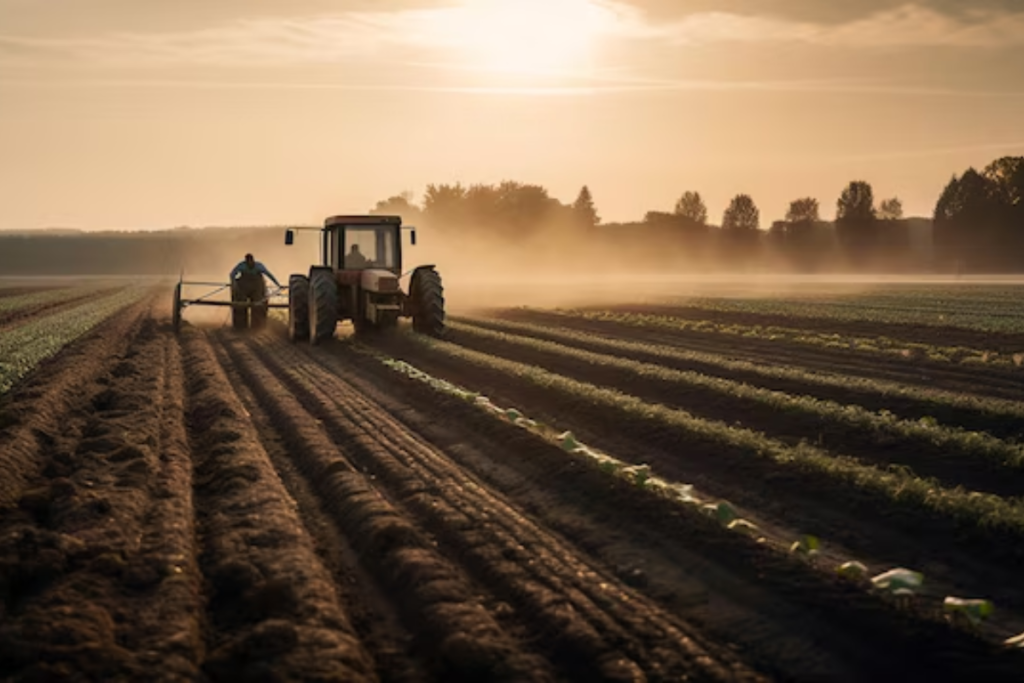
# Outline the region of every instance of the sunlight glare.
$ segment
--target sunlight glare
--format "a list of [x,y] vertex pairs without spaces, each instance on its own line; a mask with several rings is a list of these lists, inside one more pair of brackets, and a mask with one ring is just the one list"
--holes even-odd
[[526,73],[565,71],[585,66],[599,38],[614,29],[617,16],[609,6],[598,0],[464,0],[464,5],[447,28],[451,31],[453,40],[463,48],[471,61],[488,70]]

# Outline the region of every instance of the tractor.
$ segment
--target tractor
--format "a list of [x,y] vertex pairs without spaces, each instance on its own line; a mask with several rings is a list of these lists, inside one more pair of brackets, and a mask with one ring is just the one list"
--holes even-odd
[[[285,245],[293,245],[296,229],[318,230],[321,234],[321,265],[311,266],[308,275],[294,274],[288,278],[288,334],[291,341],[308,341],[314,345],[333,337],[338,321],[351,320],[358,336],[395,328],[400,317],[411,318],[414,331],[440,338],[446,333],[443,289],[440,276],[433,265],[423,265],[412,270],[407,293],[403,292],[399,282],[405,274],[402,269],[402,221],[400,216],[334,216],[326,219],[323,228],[290,228],[285,233]],[[415,228],[411,229],[410,243],[416,245]]]

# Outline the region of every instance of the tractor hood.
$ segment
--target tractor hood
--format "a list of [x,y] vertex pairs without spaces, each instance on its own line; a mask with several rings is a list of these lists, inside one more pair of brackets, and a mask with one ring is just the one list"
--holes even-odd
[[391,271],[380,269],[373,269],[361,271],[360,282],[361,288],[365,291],[383,293],[397,293],[400,291],[399,282],[399,278]]

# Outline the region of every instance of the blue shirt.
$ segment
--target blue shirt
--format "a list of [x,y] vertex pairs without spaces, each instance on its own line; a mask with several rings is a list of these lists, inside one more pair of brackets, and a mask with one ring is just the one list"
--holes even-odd
[[[275,277],[261,262],[257,261],[254,264],[254,270],[259,273],[269,277],[279,288],[281,285]],[[244,259],[232,270],[229,276],[229,280],[234,280],[238,274],[249,269]]]

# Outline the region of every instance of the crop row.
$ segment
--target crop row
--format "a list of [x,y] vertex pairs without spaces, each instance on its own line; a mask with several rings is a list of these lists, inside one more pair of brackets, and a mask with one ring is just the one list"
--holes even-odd
[[908,520],[923,513],[944,517],[980,538],[991,534],[998,538],[992,551],[1015,553],[1012,547],[998,540],[1013,539],[1016,544],[1024,537],[1024,503],[989,494],[946,488],[901,469],[884,469],[864,464],[850,457],[832,454],[806,444],[790,446],[758,432],[696,417],[686,411],[646,402],[635,396],[576,380],[535,367],[449,344],[416,336],[410,341],[424,350],[505,378],[506,382],[526,381],[567,403],[584,403],[649,431],[673,434],[679,447],[686,443],[704,444],[722,462],[733,460],[739,463],[751,458],[768,461],[777,469],[805,475],[809,489],[814,491],[815,479],[831,489],[857,491],[889,509],[906,511]]
[[816,347],[894,356],[910,359],[922,357],[934,362],[990,365],[1017,366],[1024,364],[1024,353],[1006,354],[991,350],[965,347],[924,344],[880,336],[859,336],[817,332],[796,328],[762,325],[727,324],[704,320],[693,320],[665,315],[572,309],[558,309],[554,313],[588,320],[610,322],[643,329],[656,329],[717,334],[809,345]]
[[892,413],[874,413],[856,405],[845,405],[804,395],[793,395],[731,380],[690,371],[667,369],[662,366],[588,351],[545,340],[509,334],[452,322],[449,327],[458,332],[460,340],[475,338],[484,348],[498,343],[507,348],[531,349],[555,356],[570,357],[594,367],[612,368],[622,372],[625,384],[632,380],[652,380],[685,394],[696,390],[714,398],[735,405],[737,414],[744,414],[746,406],[767,407],[778,413],[778,417],[806,417],[826,426],[847,430],[859,430],[882,442],[898,440],[916,443],[917,447],[952,452],[970,457],[986,458],[1001,466],[1015,469],[1024,467],[1024,447],[1003,441],[986,433],[949,428],[930,420],[911,421],[900,419]]
[[34,369],[41,361],[54,355],[66,345],[127,306],[141,299],[145,292],[143,288],[128,288],[110,296],[103,298],[35,320],[0,333],[0,394],[6,393],[14,384]]
[[946,412],[952,409],[965,416],[974,415],[979,422],[1000,425],[1009,420],[1024,420],[1024,406],[1020,402],[986,397],[868,377],[832,372],[811,371],[786,365],[770,365],[731,358],[724,355],[624,339],[535,324],[487,318],[471,318],[451,317],[452,322],[464,322],[480,328],[534,337],[612,355],[627,355],[637,358],[646,358],[655,364],[681,368],[701,368],[712,374],[727,374],[751,378],[759,382],[781,381],[787,385],[804,385],[810,393],[820,389],[865,397],[881,402],[892,402],[895,398],[921,405],[921,410]]
[[42,305],[54,303],[79,296],[83,293],[81,289],[74,288],[61,288],[63,289],[44,290],[0,298],[0,315],[7,313]]
[[909,323],[932,326],[953,327],[984,331],[1017,333],[1024,332],[1024,311],[1010,298],[1000,301],[973,301],[967,299],[953,305],[941,299],[912,301],[898,299],[874,302],[858,298],[852,298],[845,301],[806,299],[741,299],[709,297],[679,299],[679,305],[712,311],[833,320],[887,323]]

